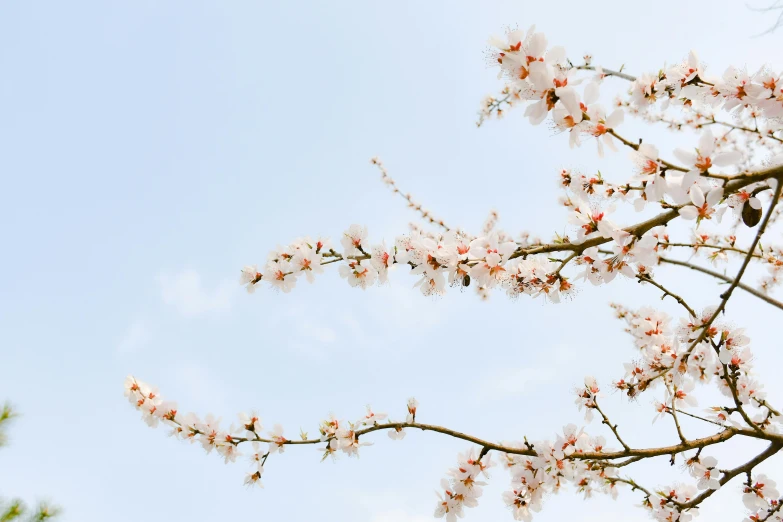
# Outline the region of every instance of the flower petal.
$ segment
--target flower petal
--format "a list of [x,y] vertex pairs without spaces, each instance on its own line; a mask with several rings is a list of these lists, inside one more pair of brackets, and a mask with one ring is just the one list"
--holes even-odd
[[691,206],[687,206],[679,209],[679,214],[683,219],[690,220],[695,220],[698,216],[698,208]]
[[698,185],[693,185],[690,190],[690,198],[692,203],[697,207],[702,207],[706,201],[704,194],[702,190]]
[[723,196],[723,191],[724,193],[722,186],[717,188],[713,189],[707,194],[706,201],[708,206],[712,207],[719,203]]
[[742,160],[742,154],[738,151],[730,151],[717,154],[712,158],[712,163],[717,166],[727,166],[734,165],[738,163]]

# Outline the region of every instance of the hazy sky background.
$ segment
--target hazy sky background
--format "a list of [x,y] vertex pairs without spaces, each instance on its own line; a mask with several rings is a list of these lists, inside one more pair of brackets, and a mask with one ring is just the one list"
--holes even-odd
[[[135,0],[24,1],[0,6],[0,238],[0,399],[10,398],[23,414],[10,431],[12,445],[0,452],[0,494],[32,500],[46,495],[65,508],[65,522],[245,519],[340,522],[419,522],[432,519],[438,482],[467,444],[412,430],[401,443],[379,434],[359,458],[322,462],[314,448],[290,449],[269,459],[262,491],[242,488],[247,462],[226,466],[216,457],[147,428],[121,394],[128,373],[155,384],[183,410],[217,413],[229,422],[242,410],[257,408],[268,426],[280,422],[293,437],[303,428],[311,433],[329,412],[354,420],[368,403],[401,419],[409,395],[420,399],[419,421],[442,424],[494,440],[550,437],[569,422],[581,422],[571,391],[589,373],[608,385],[635,352],[606,303],[655,304],[679,316],[679,310],[653,290],[628,281],[582,291],[575,300],[555,306],[525,298],[512,302],[499,292],[484,304],[471,291],[429,300],[410,288],[416,280],[398,271],[388,287],[353,291],[331,269],[312,287],[303,282],[289,296],[265,289],[250,297],[235,283],[242,264],[263,262],[269,249],[303,235],[338,235],[354,221],[368,225],[373,240],[392,242],[414,216],[381,183],[368,158],[379,154],[400,185],[449,222],[477,230],[492,207],[499,211],[504,229],[514,233],[526,229],[545,237],[569,231],[564,211],[556,206],[558,168],[575,165],[620,181],[630,170],[626,151],[598,161],[592,145],[569,152],[567,138],[528,124],[519,111],[477,130],[474,123],[480,99],[503,86],[482,56],[489,36],[509,24],[536,25],[575,59],[592,52],[597,63],[641,73],[684,58],[692,47],[718,73],[729,64],[782,67],[779,51],[783,32],[752,39],[774,21],[734,1],[593,2],[291,2]],[[759,375],[772,399],[781,399],[779,340],[770,326],[781,314],[738,291],[727,309],[734,324],[746,326],[756,348]],[[536,520],[647,520],[635,494],[589,500],[567,493],[549,500]],[[653,394],[633,404],[612,393],[604,403],[634,446],[676,442],[676,433],[665,421],[651,427]],[[659,269],[660,279],[683,292],[697,308],[716,303],[721,289],[703,276]],[[499,497],[510,477],[497,468],[478,509],[467,510],[467,521],[513,520]],[[736,483],[704,504],[701,520],[740,520],[744,512]],[[630,473],[651,487],[680,476],[662,457]],[[628,123],[627,132],[670,149],[678,136]],[[736,444],[720,465],[743,463],[757,445]],[[688,436],[705,434],[704,427],[684,421]],[[606,80],[606,99],[626,85]],[[779,455],[763,468],[781,468]]]

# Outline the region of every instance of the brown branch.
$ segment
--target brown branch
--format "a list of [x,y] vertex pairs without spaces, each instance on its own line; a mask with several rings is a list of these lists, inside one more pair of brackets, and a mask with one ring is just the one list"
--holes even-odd
[[371,163],[377,166],[381,174],[382,180],[385,184],[387,184],[394,193],[398,194],[408,202],[408,206],[420,215],[422,219],[432,224],[439,226],[448,232],[450,229],[443,220],[436,218],[420,204],[414,201],[411,195],[403,192],[399,190],[394,179],[389,176],[388,172],[381,161],[376,158],[372,158]]
[[[686,262],[678,260],[661,257],[658,262],[686,267],[691,269],[711,276],[731,284],[732,279],[729,277],[706,268]],[[739,282],[737,286],[743,290],[777,308],[783,310],[783,303],[780,302],[749,286]]]
[[[589,248],[611,242],[612,238],[595,237],[580,243],[560,242],[519,248],[508,258],[510,259],[543,253],[570,251],[580,253]],[[770,178],[783,179],[783,165],[777,166],[754,172],[740,174],[731,178],[724,187],[724,196],[755,182]],[[622,229],[633,235],[640,237],[645,233],[653,228],[666,224],[679,216],[679,205],[671,209],[643,222]],[[755,250],[755,244],[750,250]]]
[[[751,471],[757,465],[778,452],[783,446],[779,443],[772,443],[767,449],[746,463],[736,468],[724,472],[723,477],[719,480],[720,486],[724,485],[737,475]],[[683,509],[690,509],[698,506],[703,501],[718,490],[708,489],[688,502],[678,505]]]
[[631,450],[630,446],[624,442],[622,438],[621,438],[617,429],[618,425],[612,425],[608,418],[598,405],[597,400],[593,399],[594,407],[602,417],[602,423],[608,426],[613,433],[618,442],[622,445],[625,450],[627,451]]
[[661,297],[662,301],[666,296],[671,296],[681,305],[687,310],[691,317],[697,317],[697,315],[693,309],[685,302],[683,298],[676,294],[675,294],[660,284],[653,280],[649,274],[638,274],[637,278],[641,284],[643,282],[651,284],[659,289],[664,292],[663,296]]
[[706,244],[675,243],[668,242],[666,243],[659,243],[660,246],[669,247],[689,247],[698,250],[699,248],[714,249],[724,251],[730,251],[740,253],[746,255],[750,254],[755,258],[763,259],[763,256],[758,254],[754,254],[739,248],[726,246]]
[[[615,71],[610,69],[601,68],[603,76],[608,77],[612,76],[627,80],[632,82],[636,81],[636,77],[619,71]],[[596,67],[588,65],[580,65],[575,67],[576,69],[581,70],[585,70],[596,71]]]
[[641,486],[632,479],[626,479],[618,477],[607,477],[606,480],[611,483],[616,483],[618,482],[627,484],[631,486],[632,491],[639,490],[645,493],[646,497],[651,497],[652,493],[647,489]]
[[[768,138],[783,143],[783,139],[777,137],[771,133],[763,134],[757,129],[753,129],[739,125],[736,125],[728,122],[717,120],[712,116],[708,118],[712,121],[697,125],[697,129],[705,126],[714,124],[724,126],[728,128],[748,133],[755,134],[762,138]],[[707,118],[707,116],[703,116],[701,117]]]
[[[640,148],[640,143],[635,143],[630,141],[616,133],[614,129],[610,129],[606,132],[610,134],[619,140],[620,142],[636,151]],[[685,168],[671,163],[665,160],[659,158],[657,161],[661,164],[667,169],[672,170],[683,172],[687,172],[690,170]]]
[[666,384],[667,389],[671,395],[671,407],[667,409],[674,421],[677,433],[681,441],[684,443],[687,441],[682,431],[677,415],[677,411],[675,406],[676,394],[676,386],[674,386],[674,392],[671,391],[668,384]]
[[[698,344],[704,340],[710,327],[718,316],[724,309],[734,290],[738,286],[743,275],[752,258],[752,252],[754,252],[761,238],[765,231],[773,210],[779,199],[783,187],[783,183],[778,182],[769,207],[748,250],[748,254],[744,259],[739,271],[732,281],[728,289],[720,295],[721,301],[719,305],[705,324],[701,325],[701,331],[699,335],[688,348],[687,353],[689,354]],[[783,166],[777,168],[783,172]]]
[[768,508],[767,513],[763,518],[759,518],[757,522],[765,522],[778,512],[783,508],[783,498],[777,499],[777,503],[773,508]]

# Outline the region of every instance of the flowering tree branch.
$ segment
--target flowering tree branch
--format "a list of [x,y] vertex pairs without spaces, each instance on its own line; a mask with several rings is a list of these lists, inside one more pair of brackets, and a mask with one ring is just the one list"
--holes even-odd
[[[584,493],[601,492],[615,496],[621,486],[643,494],[643,504],[657,520],[688,522],[705,500],[738,475],[746,477],[741,496],[752,520],[780,520],[780,499],[774,482],[756,469],[783,448],[783,417],[766,396],[752,369],[753,356],[744,330],[723,322],[727,305],[737,287],[778,308],[783,304],[769,295],[783,279],[783,249],[769,244],[765,235],[778,219],[783,176],[783,78],[766,68],[752,74],[731,66],[720,76],[711,77],[693,52],[682,62],[650,74],[635,75],[594,66],[589,55],[578,67],[568,60],[562,48],[548,46],[544,34],[531,30],[509,30],[504,38],[492,39],[488,57],[507,81],[499,96],[485,98],[480,108],[479,125],[520,105],[533,126],[545,121],[574,148],[594,139],[600,156],[620,145],[627,149],[632,166],[619,181],[564,168],[557,177],[565,193],[560,201],[573,230],[544,242],[525,233],[516,238],[498,229],[498,214],[493,211],[477,235],[451,227],[398,188],[379,159],[372,160],[385,184],[438,232],[426,231],[416,226],[389,244],[370,241],[367,227],[352,224],[335,244],[325,238],[301,238],[270,253],[265,264],[244,267],[239,281],[251,292],[266,282],[277,291],[291,292],[303,277],[312,283],[328,264],[336,266],[340,276],[356,289],[387,283],[390,269],[408,270],[424,295],[442,295],[451,287],[475,287],[482,299],[497,289],[514,298],[526,296],[554,303],[574,296],[577,284],[607,285],[620,276],[654,287],[675,300],[685,312],[678,320],[650,307],[634,310],[612,305],[631,337],[636,355],[610,387],[632,398],[659,388],[663,395],[655,401],[656,418],[671,417],[678,443],[638,448],[599,405],[601,386],[588,376],[575,392],[575,402],[589,423],[596,412],[621,449],[609,448],[604,437],[570,423],[550,440],[494,442],[448,428],[417,422],[418,402],[409,398],[404,422],[371,410],[349,422],[331,416],[321,421],[317,438],[288,439],[279,425],[265,431],[258,413],[240,413],[238,424],[224,430],[212,415],[182,414],[174,403],[162,400],[156,389],[131,376],[126,381],[126,395],[149,425],[167,424],[175,437],[194,443],[232,463],[248,447],[252,467],[244,482],[258,486],[268,458],[289,446],[322,445],[323,457],[356,456],[372,433],[383,431],[397,441],[410,429],[432,432],[471,444],[444,480],[434,515],[452,522],[478,503],[493,456],[510,472],[512,482],[502,498],[516,519],[528,521],[542,506],[544,497],[567,484]],[[660,283],[652,270],[663,263],[699,271],[729,284],[718,296],[705,295],[718,303],[700,310],[687,303],[694,297]],[[632,141],[619,132],[626,113],[678,130],[700,131],[697,145],[673,150],[673,160],[664,159],[651,141]],[[639,462],[661,456],[682,460],[694,482],[650,488],[619,472]],[[768,447],[737,467],[723,470],[706,451],[735,437],[768,441]],[[740,265],[731,277],[673,257],[685,247],[717,264],[735,261]],[[599,100],[604,78],[616,77],[628,82],[629,90],[615,99],[610,113]],[[714,384],[724,397],[701,414],[696,412],[698,387]],[[679,421],[686,416],[716,428],[708,437],[690,438]],[[619,224],[609,217],[615,208],[626,203],[646,217]],[[767,269],[759,290],[741,282],[751,265]],[[727,224],[728,234],[709,234],[699,227],[704,223]],[[746,249],[737,245],[737,235],[743,227],[752,238]],[[686,230],[688,239],[669,238]]]

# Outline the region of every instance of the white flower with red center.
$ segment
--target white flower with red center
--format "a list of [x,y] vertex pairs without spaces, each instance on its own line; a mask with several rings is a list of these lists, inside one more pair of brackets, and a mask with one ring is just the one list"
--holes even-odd
[[489,236],[478,238],[471,241],[469,253],[471,257],[478,260],[477,264],[471,268],[471,277],[477,280],[479,285],[491,287],[498,282],[505,271],[503,264],[508,258],[517,248],[516,243],[510,241],[502,242],[497,233],[493,233]]
[[350,427],[343,427],[337,430],[335,437],[331,442],[334,443],[336,440],[337,447],[349,456],[358,456],[359,447],[371,445],[371,442],[360,442],[353,425],[348,426]]
[[593,417],[593,411],[596,407],[596,399],[600,391],[600,389],[595,378],[591,376],[585,378],[583,387],[577,389],[577,397],[575,401],[580,412],[585,407],[585,419],[587,422],[591,422]]
[[331,241],[329,238],[319,237],[313,245],[317,253],[329,252],[332,248]]
[[569,223],[578,226],[577,239],[580,243],[588,239],[597,235],[608,238],[617,230],[617,226],[606,219],[607,214],[614,210],[612,206],[602,209],[594,209],[584,202],[576,206],[569,216]]
[[376,413],[372,411],[371,407],[367,404],[366,409],[367,411],[364,417],[356,423],[367,426],[371,426],[375,425],[379,422],[384,420],[389,416],[385,413]]
[[659,347],[664,345],[671,344],[671,319],[666,313],[647,307],[643,307],[636,313],[629,316],[629,332],[635,339],[636,345],[641,349],[646,349],[654,346]]
[[456,522],[457,518],[461,518],[464,516],[463,509],[463,503],[456,497],[456,493],[446,479],[442,479],[441,484],[443,490],[443,494],[438,494],[439,500],[434,515],[437,518],[445,518],[447,522]]
[[[535,103],[527,106],[525,113],[531,124],[536,125],[542,122],[550,111],[554,109],[559,104],[573,117],[575,123],[581,122],[583,117],[583,108],[580,103],[579,96],[573,86],[579,82],[571,78],[575,72],[574,68],[551,65],[561,59],[560,52],[553,49],[547,55],[548,63],[536,61],[530,64],[530,75],[528,79],[533,89],[533,93],[539,100]],[[550,63],[550,54],[552,58]]]
[[[701,335],[701,331],[704,326],[709,323],[717,308],[713,306],[705,308],[700,314],[698,318],[681,319],[679,328],[677,332],[679,340],[684,343],[692,343],[697,337]],[[720,333],[719,328],[713,323],[708,329],[706,335],[706,339],[711,339]]]
[[[669,83],[674,89],[674,95],[680,94],[690,99],[696,93],[704,87],[694,86],[694,89],[688,90],[687,88],[691,82],[704,76],[704,71],[696,53],[692,50],[689,54],[687,60],[671,68],[667,72],[667,76],[670,81]],[[685,89],[685,93],[681,92]]]
[[[766,116],[771,119],[783,117],[783,80],[780,74],[773,73],[769,71],[764,71],[756,77],[759,84],[759,89],[757,97],[761,99],[758,104],[763,110]],[[775,130],[770,129],[774,135]],[[780,129],[777,125],[774,129]]]
[[601,273],[601,264],[597,247],[592,247],[585,250],[582,255],[577,257],[575,260],[576,265],[583,267],[583,271],[574,278],[576,280],[583,279],[589,281],[594,285],[598,285],[604,283]]
[[[581,114],[575,118],[564,106],[560,105],[553,110],[552,119],[554,127],[557,131],[565,132],[569,132],[569,146],[573,148],[581,144],[580,135],[587,128]],[[581,105],[581,110],[586,111],[588,107]]]
[[[663,176],[659,159],[659,151],[654,145],[643,143],[638,146],[637,150],[631,152],[630,157],[633,163],[636,165],[637,171],[635,178],[645,183],[645,195],[648,201],[658,201],[662,199],[666,192],[668,187],[666,180]],[[635,201],[636,210],[641,210],[646,202],[641,198]]]
[[321,422],[319,429],[321,436],[321,441],[325,442],[334,437],[338,429],[340,429],[340,421],[333,415],[335,414],[330,414],[329,418]]
[[244,267],[241,271],[240,279],[239,284],[246,286],[246,290],[250,293],[254,292],[255,288],[255,283],[259,281],[262,277],[262,275],[258,270],[257,265],[249,265]]
[[656,520],[670,522],[689,522],[698,511],[693,509],[687,511],[683,511],[676,505],[686,503],[697,496],[698,491],[694,486],[685,484],[679,484],[671,487],[663,487],[656,491],[657,498],[650,498],[648,506],[652,508],[653,512],[653,516]]
[[665,89],[665,85],[663,85],[659,78],[646,74],[642,74],[632,83],[631,90],[631,95],[632,103],[640,107],[645,107],[658,101],[661,96],[666,96],[662,94]]
[[752,208],[759,211],[762,207],[760,200],[746,189],[743,189],[729,196],[726,201],[728,206],[733,209],[733,211],[736,216],[740,216],[742,213],[744,205],[747,204]]
[[204,449],[209,453],[221,442],[219,428],[220,419],[216,419],[212,414],[208,414],[205,418],[203,422],[196,423],[195,428],[199,431],[198,439]]
[[429,240],[421,243],[428,245],[418,250],[418,256],[419,262],[411,271],[411,275],[421,275],[421,277],[413,287],[419,287],[424,295],[441,295],[445,293],[446,275],[446,269],[435,241]]
[[692,204],[685,206],[679,209],[679,215],[683,218],[689,220],[696,220],[697,224],[705,219],[711,219],[714,215],[719,222],[726,207],[724,207],[720,210],[716,211],[715,206],[720,203],[723,196],[723,188],[719,187],[709,191],[706,196],[701,188],[697,185],[693,185],[690,189],[690,200]]
[[756,96],[761,99],[766,99],[777,95],[781,86],[783,86],[783,77],[779,74],[766,69],[759,72],[755,77],[756,85],[760,85],[759,91]]
[[763,474],[759,474],[751,481],[751,485],[745,485],[743,492],[743,502],[748,509],[755,510],[766,509],[769,505],[770,500],[778,500],[779,496],[779,492],[776,488],[776,482]]
[[262,422],[257,412],[253,412],[249,413],[239,413],[239,422],[245,431],[244,437],[250,439],[255,438],[260,435],[263,430]]
[[387,431],[388,437],[393,440],[401,440],[405,437],[406,433],[404,429],[402,428],[396,427],[398,428],[394,428]]
[[739,69],[731,65],[724,73],[723,77],[716,83],[715,88],[726,100],[723,108],[728,111],[740,105],[752,102],[752,98],[762,92],[762,89],[752,84],[753,80],[748,74],[746,69]]
[[263,485],[261,481],[261,477],[264,469],[263,467],[259,467],[259,469],[248,473],[244,481],[244,484],[249,487],[254,487],[254,486],[258,487],[263,488]]
[[280,290],[286,293],[290,292],[294,287],[296,282],[296,274],[291,271],[290,263],[281,261],[270,261],[266,266],[263,277],[267,281],[271,284],[273,288]]
[[233,436],[227,433],[221,433],[217,445],[217,452],[223,457],[226,464],[230,462],[235,462],[237,457],[241,455],[237,447],[237,441]]
[[417,410],[419,403],[414,397],[410,397],[407,402],[407,407],[408,413],[406,423],[414,423]]
[[738,354],[740,348],[746,347],[751,340],[744,334],[744,328],[733,329],[729,328],[724,328],[720,333],[721,346],[720,359],[725,364],[729,364],[736,353],[740,359],[732,364],[736,366],[749,363],[750,361],[750,353],[748,349],[742,354]]
[[252,452],[249,456],[249,459],[252,464],[254,464],[257,469],[262,470],[263,468],[263,463],[266,453],[261,450],[261,445],[257,442],[252,442]]
[[307,279],[311,284],[314,280],[314,274],[319,274],[323,273],[323,268],[321,265],[322,259],[322,255],[309,248],[300,248],[291,260],[292,269],[298,273],[304,273]]
[[527,32],[517,29],[507,31],[505,38],[494,37],[490,38],[489,44],[496,49],[489,56],[490,60],[500,65],[501,74],[505,73],[510,79],[516,82],[522,82],[527,79],[530,73],[530,64],[534,62],[543,62],[546,51],[547,40],[543,33],[536,33],[534,25]]
[[478,499],[483,493],[482,486],[487,483],[477,480],[480,475],[486,475],[486,469],[493,464],[487,456],[476,457],[474,449],[468,452],[458,455],[458,466],[449,470],[448,475],[452,477],[451,483],[445,479],[440,482],[445,492],[440,498],[436,511],[436,517],[453,515],[459,517],[463,507],[474,507],[478,505]]
[[583,435],[585,436],[583,429],[578,429],[576,425],[572,424],[568,424],[563,429],[563,436],[558,436],[555,445],[564,455],[569,456],[576,452],[579,446],[579,442]]
[[[644,235],[641,239],[622,230],[618,230],[613,234],[614,240],[611,247],[615,256],[605,261],[604,267],[609,267],[611,261],[611,267],[613,271],[622,273],[628,277],[633,277],[636,275],[629,263],[635,263],[639,265],[640,269],[657,264],[658,258],[655,249],[657,246],[657,240],[653,235],[649,234]],[[607,274],[604,274],[610,281],[612,276]]]
[[371,250],[371,263],[378,275],[378,281],[381,285],[388,281],[388,270],[393,265],[394,261],[393,255],[389,252],[384,243],[380,243],[382,244],[373,246]]
[[458,454],[458,467],[450,470],[449,474],[459,481],[464,482],[467,480],[473,481],[480,475],[488,476],[486,470],[494,465],[489,455],[485,455],[478,459],[474,448],[471,448],[468,452]]
[[273,425],[273,429],[268,432],[269,438],[273,441],[269,443],[268,452],[269,454],[273,454],[278,452],[283,453],[285,449],[285,445],[288,441],[283,435],[284,431],[283,427],[279,424]]
[[739,376],[736,383],[737,393],[739,399],[742,404],[750,404],[753,399],[760,401],[766,399],[766,394],[763,390],[763,385],[756,380],[749,377],[743,374]]
[[686,406],[694,407],[698,405],[698,401],[692,392],[693,392],[695,386],[693,380],[684,380],[679,387],[674,385],[671,390],[667,389],[667,403],[671,405],[673,401],[674,408],[681,409]]
[[700,173],[706,173],[712,166],[725,167],[734,165],[741,161],[742,155],[737,151],[718,152],[716,148],[716,140],[709,127],[703,131],[700,138],[698,147],[693,151],[689,151],[681,148],[675,149],[674,155],[691,171],[683,177],[683,186],[686,187],[692,183]]
[[622,123],[624,119],[624,112],[621,108],[616,109],[607,116],[603,107],[599,104],[593,104],[588,107],[587,114],[589,118],[584,125],[587,133],[596,138],[597,147],[599,156],[603,157],[604,153],[604,145],[615,151],[617,150],[610,132]]
[[195,414],[191,413],[181,414],[177,415],[177,421],[179,425],[173,427],[169,435],[181,440],[190,442],[191,444],[196,441],[198,435],[197,432],[196,426],[200,421]]
[[656,414],[653,418],[652,423],[655,423],[656,421],[665,417],[669,414],[670,408],[665,404],[655,400],[654,407],[655,405]]
[[533,516],[532,512],[539,512],[541,508],[540,498],[537,503],[531,494],[531,491],[524,485],[520,485],[519,487],[503,493],[503,499],[507,506],[511,509],[514,520],[529,522],[533,521]]
[[361,261],[351,261],[346,264],[341,264],[339,268],[339,273],[341,277],[347,280],[350,286],[365,289],[373,285],[377,278],[378,274],[369,259]]
[[351,256],[363,254],[363,242],[366,240],[368,233],[367,227],[356,224],[352,224],[344,234],[341,240],[341,244],[343,247],[345,256]]
[[708,414],[706,418],[721,425],[725,425],[728,423],[732,423],[731,418],[731,413],[722,407],[711,407],[705,410]]
[[702,490],[707,489],[717,490],[721,487],[719,480],[721,474],[717,467],[717,460],[713,457],[706,457],[696,460],[690,463],[690,470],[691,476],[698,480],[697,485],[698,489]]

